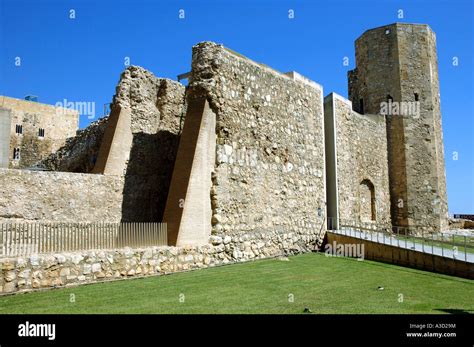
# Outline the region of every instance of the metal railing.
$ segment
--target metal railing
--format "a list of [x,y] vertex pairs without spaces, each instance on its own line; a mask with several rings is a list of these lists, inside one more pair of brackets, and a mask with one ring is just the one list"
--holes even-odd
[[467,261],[474,261],[474,236],[449,234],[430,231],[429,227],[421,226],[400,227],[368,221],[362,221],[343,219],[328,218],[328,224],[336,232],[345,235],[365,239],[371,241],[409,249],[417,250],[426,253]]
[[39,222],[28,222],[16,223],[6,222],[0,224],[0,257],[25,256],[35,254],[80,251],[96,249],[112,249],[128,247],[167,246],[167,230],[166,223],[67,223],[55,222],[51,223]]

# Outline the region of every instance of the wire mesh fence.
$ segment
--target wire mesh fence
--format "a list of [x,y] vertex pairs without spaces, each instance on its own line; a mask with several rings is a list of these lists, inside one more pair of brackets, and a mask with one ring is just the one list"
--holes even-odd
[[36,222],[8,223],[0,223],[0,257],[25,256],[33,254],[91,250],[96,249],[111,249],[129,247],[167,246],[167,228],[165,223],[66,223],[56,222],[52,223]]

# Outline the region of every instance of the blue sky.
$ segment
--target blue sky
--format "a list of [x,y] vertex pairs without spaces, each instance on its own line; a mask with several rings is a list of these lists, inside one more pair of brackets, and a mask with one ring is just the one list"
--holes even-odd
[[[133,65],[141,65],[158,76],[175,79],[178,74],[189,71],[191,62],[191,47],[198,42],[208,40],[220,43],[251,58],[283,72],[294,70],[323,85],[325,95],[333,91],[347,97],[347,70],[354,68],[354,40],[367,29],[395,22],[428,23],[437,34],[440,84],[444,133],[449,207],[450,213],[474,213],[474,184],[473,19],[472,1],[422,1],[418,0],[396,1],[226,1],[47,1],[0,0],[0,94],[20,98],[29,94],[38,95],[40,102],[54,104],[61,100],[96,102],[96,116],[103,116],[103,105],[110,102],[127,56]],[[83,115],[79,124],[84,128],[91,120]],[[287,18],[289,9],[294,10],[294,19]],[[15,66],[15,57],[21,57],[21,66]],[[343,57],[349,57],[349,66],[343,66]],[[179,19],[179,9],[184,10],[185,18]],[[71,9],[75,10],[75,19],[69,19]],[[458,57],[459,65],[453,66],[453,57]],[[457,152],[459,159],[453,160],[453,152]],[[405,18],[398,18],[400,8]]]

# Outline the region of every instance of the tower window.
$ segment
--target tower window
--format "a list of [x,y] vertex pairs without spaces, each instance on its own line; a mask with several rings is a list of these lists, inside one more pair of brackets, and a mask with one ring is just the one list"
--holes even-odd
[[45,135],[45,130],[43,128],[39,128],[38,135],[40,137],[44,137]]
[[375,191],[374,186],[372,182],[368,179],[364,179],[360,184],[359,190],[360,198],[360,219],[363,221],[376,221],[376,212]]
[[387,95],[387,102],[393,102],[393,97],[390,96],[392,95]]
[[419,101],[419,94],[418,93],[414,93],[414,95],[415,101]]
[[359,102],[359,110],[360,114],[364,114],[364,106],[363,99],[360,99]]
[[22,125],[18,125],[17,123],[15,131],[17,135],[18,134],[22,134]]
[[14,148],[13,151],[13,159],[15,160],[19,160],[20,158],[20,149],[18,148]]

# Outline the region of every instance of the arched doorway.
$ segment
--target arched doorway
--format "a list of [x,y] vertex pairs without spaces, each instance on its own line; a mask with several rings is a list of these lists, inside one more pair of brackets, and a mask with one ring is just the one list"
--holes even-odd
[[360,219],[365,222],[372,221],[376,220],[375,195],[375,191],[373,183],[369,179],[365,179],[361,181],[359,187],[359,191],[360,213]]

